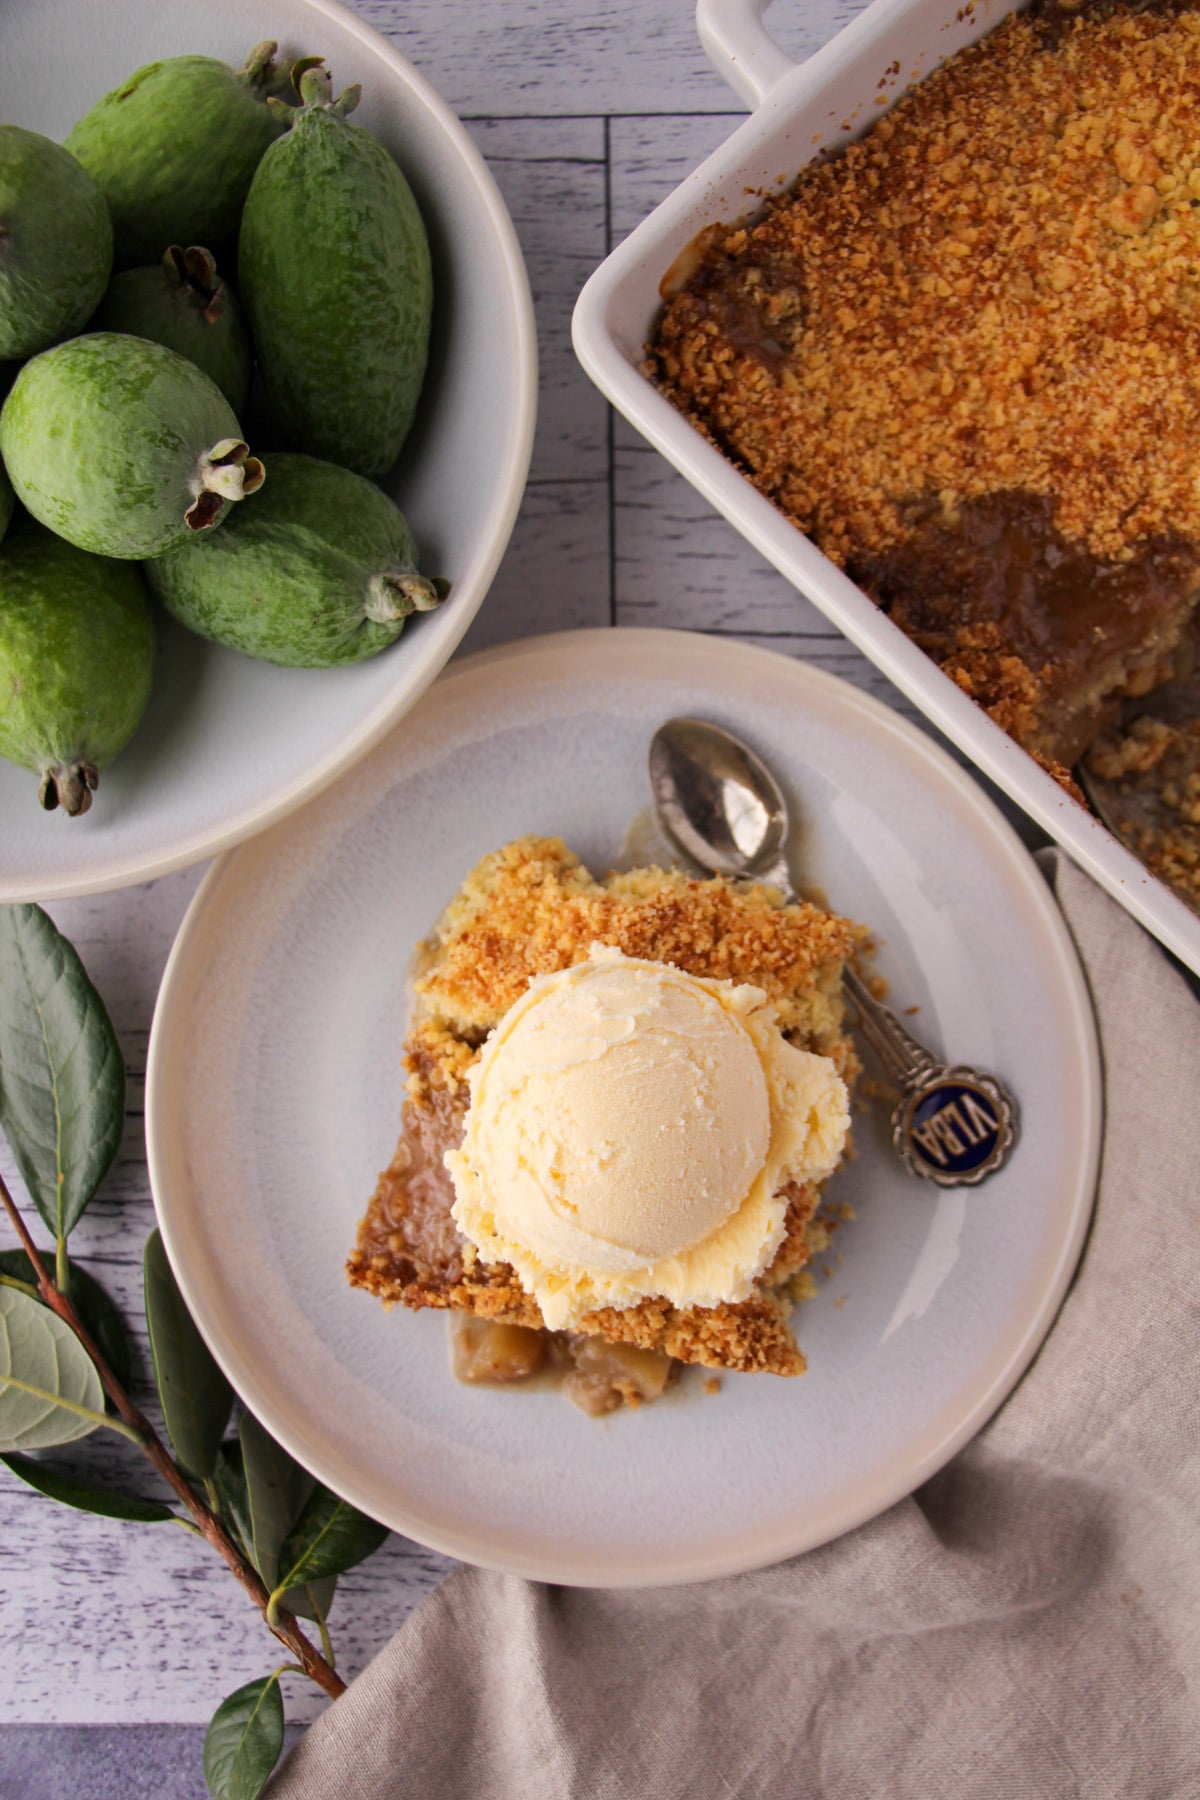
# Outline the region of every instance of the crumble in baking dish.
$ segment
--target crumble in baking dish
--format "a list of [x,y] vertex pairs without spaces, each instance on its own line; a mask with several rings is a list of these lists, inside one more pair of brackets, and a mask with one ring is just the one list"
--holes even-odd
[[1069,770],[1126,696],[1139,694],[1191,666],[1200,578],[1200,13],[1191,0],[1037,0],[924,78],[858,141],[813,163],[751,223],[704,233],[648,347],[647,371],[675,405],[1020,743],[1075,792]]

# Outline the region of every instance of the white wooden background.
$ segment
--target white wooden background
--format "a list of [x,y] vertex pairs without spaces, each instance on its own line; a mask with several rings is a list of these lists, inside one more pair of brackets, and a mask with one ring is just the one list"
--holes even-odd
[[[708,67],[696,38],[691,0],[350,0],[424,72],[467,123],[503,191],[526,255],[538,319],[541,361],[540,416],[529,487],[508,555],[463,651],[538,631],[613,624],[688,627],[755,641],[819,663],[915,716],[905,700],[606,407],[575,364],[568,331],[573,300],[591,268],[739,122],[740,104]],[[64,1510],[0,1472],[0,1800],[201,1797],[200,1730],[222,1695],[274,1665],[273,1642],[223,1566],[197,1540],[167,1526],[129,1526]],[[77,1258],[96,1273],[141,1333],[140,1250],[153,1221],[143,1143],[142,1080],[154,996],[171,942],[203,871],[199,868],[124,893],[53,905],[53,917],[76,944],[113,1015],[130,1072],[127,1128],[117,1167],[71,1240]],[[353,1676],[452,1566],[448,1559],[394,1536],[381,1552],[341,1580],[331,1625],[342,1671]],[[809,54],[862,6],[865,0],[780,0],[771,21],[795,54]],[[156,1492],[133,1449],[114,1439],[108,1468],[135,1471],[139,1492]],[[289,1717],[304,1721],[323,1703],[293,1678],[287,1697]],[[164,1734],[110,1729],[155,1723],[192,1728]]]

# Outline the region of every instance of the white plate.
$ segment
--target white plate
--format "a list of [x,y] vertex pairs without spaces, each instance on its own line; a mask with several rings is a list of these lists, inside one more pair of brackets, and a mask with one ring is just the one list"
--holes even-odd
[[[781,655],[683,633],[617,629],[550,636],[472,657],[443,677],[386,745],[296,817],[219,861],[196,894],[167,968],[151,1038],[146,1112],[151,1180],[168,1252],[203,1332],[239,1393],[301,1462],[369,1513],[422,1542],[466,1559],[560,1582],[613,1585],[692,1580],[769,1562],[822,1542],[875,1514],[931,1474],[988,1418],[1026,1366],[1052,1319],[1077,1259],[1093,1197],[1101,1124],[1097,1047],[1085,986],[1064,924],[1035,864],[980,789],[922,734],[865,694]],[[999,1073],[1020,1097],[1023,1135],[1008,1168],[977,1191],[939,1192],[898,1169],[878,1118],[858,1126],[860,1154],[835,1187],[858,1215],[837,1237],[839,1267],[797,1319],[810,1370],[801,1380],[726,1375],[715,1398],[689,1380],[675,1399],[597,1423],[556,1395],[464,1389],[450,1378],[442,1317],[393,1311],[346,1285],[342,1265],[378,1172],[392,1156],[403,1091],[399,1059],[408,957],[478,857],[519,833],[561,834],[598,873],[617,858],[626,829],[648,802],[647,741],[662,718],[685,711],[718,720],[768,753],[798,811],[795,868],[884,940],[879,965],[933,1047]]]
[[130,746],[103,776],[93,809],[81,819],[39,810],[34,776],[0,760],[0,901],[54,898],[121,887],[187,865],[280,818],[350,765],[391,728],[443,666],[481,605],[511,532],[528,468],[535,409],[537,353],[524,264],[504,205],[480,154],[446,104],[385,40],[331,0],[125,0],[117,7],[88,0],[41,0],[0,13],[0,118],[61,139],[93,101],[150,59],[186,51],[213,54],[240,65],[256,40],[275,38],[284,52],[325,54],[338,89],[359,80],[364,94],[355,118],[384,141],[410,178],[430,230],[438,295],[434,346],[419,419],[390,487],[414,527],[425,571],[451,580],[451,597],[441,609],[412,623],[388,651],[354,668],[315,671],[274,668],[205,642],[166,621],[150,708]]

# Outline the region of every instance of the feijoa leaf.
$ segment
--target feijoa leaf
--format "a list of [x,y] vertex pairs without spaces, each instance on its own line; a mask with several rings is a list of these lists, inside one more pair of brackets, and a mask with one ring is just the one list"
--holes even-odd
[[203,1770],[210,1794],[217,1800],[256,1800],[275,1766],[284,1742],[284,1712],[277,1673],[241,1686],[221,1703],[211,1721],[206,1735],[203,1754]]
[[163,1502],[125,1495],[92,1482],[74,1477],[38,1459],[19,1454],[4,1454],[0,1460],[19,1478],[46,1496],[77,1509],[117,1519],[138,1522],[162,1522],[174,1520],[176,1516],[170,1507]]
[[280,1551],[278,1588],[287,1591],[345,1572],[374,1552],[388,1536],[388,1529],[367,1516],[318,1483]]
[[95,1368],[70,1328],[51,1309],[16,1288],[0,1284],[0,1453],[43,1448],[74,1441],[89,1434],[103,1423],[104,1394]]
[[238,1428],[243,1460],[254,1563],[268,1589],[274,1590],[278,1572],[279,1553],[315,1485],[313,1480],[272,1437],[252,1414],[243,1411]]
[[216,1492],[219,1512],[223,1523],[249,1561],[253,1561],[251,1550],[252,1537],[247,1499],[246,1482],[240,1442],[227,1438],[221,1445],[212,1473],[212,1479]]
[[329,1576],[318,1581],[306,1582],[301,1586],[285,1591],[278,1604],[298,1617],[315,1622],[327,1623],[336,1589],[336,1576]]
[[[250,1530],[249,1554],[268,1589],[274,1590],[278,1574],[280,1549],[299,1517],[316,1484],[314,1479],[276,1442],[254,1416],[244,1410],[238,1427],[245,1488],[245,1511]],[[278,1604],[301,1617],[327,1619],[337,1582],[333,1576],[284,1592]]]
[[166,1429],[178,1462],[192,1476],[204,1480],[212,1475],[233,1404],[233,1393],[188,1312],[166,1255],[160,1234],[156,1228],[146,1242],[144,1257],[145,1308],[156,1381]]
[[[97,1347],[122,1386],[127,1389],[132,1375],[132,1355],[121,1314],[98,1281],[79,1265],[70,1262],[68,1272],[69,1296],[83,1323],[95,1341]],[[0,1252],[0,1274],[7,1275],[36,1287],[36,1277],[32,1264],[23,1249],[17,1248]],[[55,1270],[55,1256],[51,1253],[41,1258],[52,1274]]]
[[26,904],[0,907],[0,1121],[28,1191],[55,1240],[66,1239],[116,1156],[124,1124],[125,1066],[110,1019],[75,950],[40,907]]

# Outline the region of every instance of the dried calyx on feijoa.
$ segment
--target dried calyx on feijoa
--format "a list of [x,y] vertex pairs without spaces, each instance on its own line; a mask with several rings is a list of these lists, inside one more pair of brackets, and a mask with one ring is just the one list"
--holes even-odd
[[139,724],[149,698],[156,645],[151,606],[138,566],[94,556],[72,546],[29,518],[19,518],[0,542],[0,756],[39,775],[38,796],[47,811],[60,806],[71,816],[87,811],[101,771],[124,748]]
[[300,109],[270,108],[288,127],[261,160],[246,200],[239,241],[238,276],[280,448],[326,458],[366,475],[381,474],[393,465],[414,418],[427,362],[432,303],[431,259],[425,228],[408,182],[382,144],[347,118],[360,98],[356,87],[334,100],[328,73],[318,65],[299,76]]
[[238,508],[219,532],[147,563],[146,573],[153,590],[177,619],[199,634],[257,658],[289,666],[324,667],[361,661],[392,643],[413,611],[429,611],[446,595],[446,584],[418,574],[416,545],[403,513],[374,483],[343,468],[315,458],[280,452],[271,455],[270,481],[251,506]]
[[220,276],[214,256],[206,247],[170,245],[157,265],[123,271],[113,278],[90,324],[90,330],[124,333],[157,342],[195,363],[222,391],[237,415],[242,413],[249,395],[253,353],[238,297],[231,284]]
[[97,555],[139,559],[159,555],[192,536],[218,526],[232,504],[256,492],[265,478],[262,464],[249,454],[236,416],[218,387],[190,361],[157,343],[120,334],[99,332],[71,340],[25,363],[0,413],[0,451],[18,499],[35,518],[74,545]]

